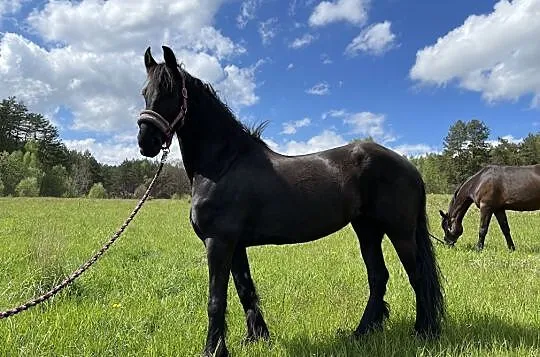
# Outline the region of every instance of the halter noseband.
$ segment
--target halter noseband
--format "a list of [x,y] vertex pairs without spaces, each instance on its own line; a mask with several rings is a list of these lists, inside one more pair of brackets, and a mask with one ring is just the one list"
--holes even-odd
[[150,123],[159,129],[165,136],[165,141],[162,148],[167,150],[170,146],[175,132],[176,127],[180,122],[182,127],[183,126],[187,111],[187,101],[188,97],[185,82],[185,76],[181,68],[178,68],[182,78],[182,88],[181,92],[183,100],[180,111],[171,124],[160,114],[152,110],[147,109],[142,111],[137,122],[139,126],[143,123]]

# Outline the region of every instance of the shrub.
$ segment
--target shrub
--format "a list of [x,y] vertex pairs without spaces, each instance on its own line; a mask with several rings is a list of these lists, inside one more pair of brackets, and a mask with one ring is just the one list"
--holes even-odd
[[97,199],[102,199],[107,198],[107,193],[102,183],[95,183],[91,188],[88,194],[88,198]]
[[18,185],[16,186],[15,191],[17,195],[17,196],[24,197],[35,197],[39,196],[40,189],[37,178],[33,177],[29,177],[20,181]]
[[3,183],[0,177],[0,197],[2,197],[4,193],[4,188],[5,188]]
[[146,185],[142,184],[141,184],[135,189],[134,193],[134,197],[138,199],[142,198],[147,189]]
[[58,197],[62,197],[67,190],[67,185],[68,177],[66,169],[60,165],[56,165],[49,170],[43,177],[41,184],[41,196],[49,196]]
[[63,198],[70,198],[79,197],[74,183],[72,178],[68,176],[66,180],[65,192],[62,195]]

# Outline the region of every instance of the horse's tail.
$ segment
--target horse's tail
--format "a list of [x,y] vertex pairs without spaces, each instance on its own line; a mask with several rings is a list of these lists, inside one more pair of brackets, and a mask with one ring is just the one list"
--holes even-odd
[[445,306],[443,294],[443,288],[441,284],[441,275],[440,270],[435,258],[434,248],[430,239],[427,215],[426,210],[426,195],[424,185],[422,181],[422,193],[421,206],[417,220],[416,234],[417,254],[417,269],[418,274],[417,287],[417,309],[422,309],[422,314],[425,320],[421,322],[423,326],[416,326],[417,330],[422,329],[421,332],[436,336],[440,333],[441,323],[445,314]]

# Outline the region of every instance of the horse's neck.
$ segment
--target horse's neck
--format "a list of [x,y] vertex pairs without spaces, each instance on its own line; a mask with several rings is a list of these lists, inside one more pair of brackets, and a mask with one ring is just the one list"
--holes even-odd
[[456,194],[451,208],[449,211],[450,216],[454,216],[461,223],[467,211],[473,202],[472,198],[470,197],[470,193],[472,182],[468,181],[462,185]]
[[193,184],[193,177],[196,175],[201,175],[210,179],[216,181],[223,175],[238,156],[248,145],[252,144],[247,135],[237,123],[226,122],[230,118],[222,118],[223,114],[218,111],[214,113],[208,110],[197,111],[197,109],[192,109],[187,119],[189,122],[177,133],[185,169],[189,179]]

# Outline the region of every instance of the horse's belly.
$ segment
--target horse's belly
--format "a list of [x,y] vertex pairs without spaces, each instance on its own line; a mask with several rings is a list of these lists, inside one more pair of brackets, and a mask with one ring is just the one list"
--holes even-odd
[[530,200],[519,202],[512,202],[505,205],[505,209],[507,210],[518,211],[531,211],[540,210],[540,199],[536,200]]
[[337,231],[342,228],[350,222],[350,217],[344,213],[342,209],[330,208],[314,209],[314,207],[290,207],[277,214],[262,213],[254,230],[254,235],[253,240],[257,242],[256,244],[291,244],[312,241],[324,237]]

